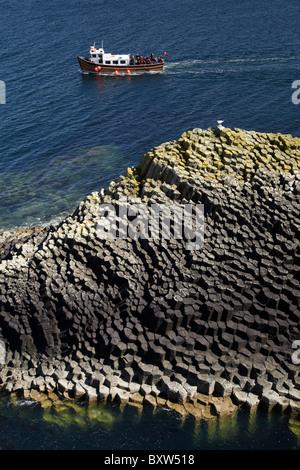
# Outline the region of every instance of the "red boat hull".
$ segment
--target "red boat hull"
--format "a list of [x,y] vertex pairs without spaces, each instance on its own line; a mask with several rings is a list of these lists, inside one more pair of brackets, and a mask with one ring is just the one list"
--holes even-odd
[[90,59],[78,56],[78,60],[80,67],[83,72],[97,74],[131,74],[153,72],[162,72],[164,67],[164,63],[163,62],[147,64],[133,65],[116,65],[96,64]]

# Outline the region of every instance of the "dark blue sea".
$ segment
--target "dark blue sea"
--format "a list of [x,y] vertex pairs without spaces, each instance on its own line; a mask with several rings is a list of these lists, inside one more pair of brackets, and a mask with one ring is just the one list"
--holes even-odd
[[[227,127],[237,127],[264,132],[280,132],[300,136],[300,106],[292,103],[292,83],[300,78],[300,0],[197,0],[165,0],[161,2],[150,0],[105,1],[101,0],[8,0],[0,0],[0,85],[5,84],[5,104],[0,104],[0,230],[15,227],[26,227],[54,223],[75,209],[78,202],[88,194],[105,186],[131,166],[137,164],[144,153],[163,142],[176,139],[187,129],[214,127],[220,118]],[[130,414],[120,414],[114,425],[90,422],[86,415],[80,426],[76,421],[62,427],[54,422],[46,422],[41,412],[35,406],[2,404],[0,408],[0,447],[5,448],[117,448],[256,448],[299,448],[299,435],[287,419],[259,417],[256,431],[249,432],[248,417],[241,415],[234,427],[223,432],[211,431],[203,424],[197,431],[189,419],[183,425],[174,414],[163,411],[155,417],[145,414],[139,422]],[[76,55],[88,55],[91,44],[101,45],[103,39],[105,52],[148,55],[152,50],[156,56],[167,51],[165,73],[151,75],[106,77],[83,75],[80,71]]]

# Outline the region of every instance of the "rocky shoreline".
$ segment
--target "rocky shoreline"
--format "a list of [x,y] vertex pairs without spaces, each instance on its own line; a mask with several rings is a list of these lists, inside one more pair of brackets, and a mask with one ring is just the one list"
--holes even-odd
[[[187,131],[176,141],[164,143],[148,152],[137,167],[131,168],[109,187],[87,197],[73,214],[55,226],[17,231],[6,231],[0,234],[0,339],[6,347],[6,361],[0,368],[0,386],[2,390],[47,403],[55,398],[64,399],[106,400],[137,405],[165,406],[202,418],[232,413],[240,407],[255,410],[258,406],[300,415],[300,364],[293,359],[294,345],[300,338],[299,279],[299,247],[300,139],[288,135],[260,133],[238,129],[226,129],[220,126],[215,129]],[[204,245],[199,249],[187,249],[186,239],[125,238],[99,238],[99,228],[103,222],[99,211],[103,204],[121,207],[125,198],[131,204],[204,205]]]

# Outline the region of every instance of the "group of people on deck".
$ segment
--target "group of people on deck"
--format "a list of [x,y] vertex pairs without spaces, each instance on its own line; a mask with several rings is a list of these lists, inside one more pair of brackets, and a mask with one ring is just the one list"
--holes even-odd
[[163,57],[162,56],[158,57],[154,57],[154,55],[152,51],[150,57],[147,57],[145,58],[137,54],[135,57],[134,55],[130,57],[130,65],[139,65],[144,64],[159,63],[163,63],[164,61]]

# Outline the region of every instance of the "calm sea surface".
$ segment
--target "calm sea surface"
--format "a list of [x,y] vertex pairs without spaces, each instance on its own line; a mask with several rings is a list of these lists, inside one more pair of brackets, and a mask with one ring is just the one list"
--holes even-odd
[[141,412],[134,408],[126,406],[122,411],[117,405],[92,405],[88,406],[64,403],[49,409],[44,409],[32,401],[18,401],[13,404],[9,401],[2,401],[0,412],[0,449],[23,450],[132,450],[251,450],[300,450],[300,421],[293,418],[276,414],[266,415],[261,412],[251,415],[243,412],[218,420],[196,422],[191,416],[183,418],[173,411],[161,409],[156,412],[146,408]]
[[[274,0],[267,2],[260,0],[165,0],[161,2],[150,0],[105,1],[99,0],[25,0],[0,1],[0,79],[6,86],[6,104],[0,105],[0,229],[48,224],[73,211],[80,200],[89,193],[105,186],[131,166],[137,164],[144,153],[162,142],[177,139],[187,129],[214,127],[220,118],[227,127],[238,127],[264,132],[280,132],[300,136],[300,107],[292,103],[292,82],[300,79],[300,0]],[[115,448],[214,448],[279,447],[294,448],[300,444],[287,418],[268,418],[261,416],[253,424],[246,415],[241,414],[234,424],[228,424],[223,428],[210,428],[204,424],[196,429],[189,419],[183,423],[172,413],[163,411],[154,416],[146,414],[138,418],[132,413],[118,414],[109,425],[83,415],[81,425],[68,421],[68,426],[45,420],[41,411],[32,405],[10,406],[4,403],[0,408],[0,448]],[[76,55],[87,55],[91,44],[100,45],[103,39],[106,52],[141,54],[146,55],[153,51],[157,56],[167,51],[165,72],[161,74],[119,77],[92,77],[81,74]]]

